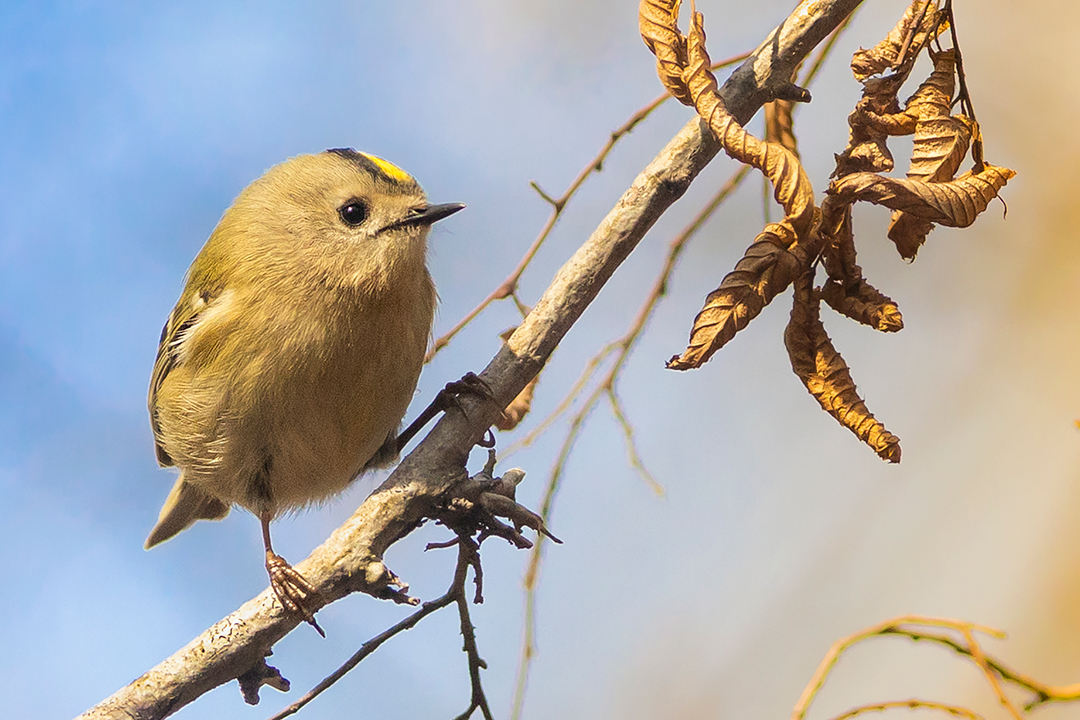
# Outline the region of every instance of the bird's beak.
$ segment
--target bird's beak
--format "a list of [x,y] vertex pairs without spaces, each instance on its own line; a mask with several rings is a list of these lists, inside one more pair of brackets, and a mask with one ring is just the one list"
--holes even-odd
[[416,209],[406,217],[394,224],[396,226],[429,226],[436,222],[449,216],[467,207],[462,203],[447,203],[445,204],[429,205],[425,207]]

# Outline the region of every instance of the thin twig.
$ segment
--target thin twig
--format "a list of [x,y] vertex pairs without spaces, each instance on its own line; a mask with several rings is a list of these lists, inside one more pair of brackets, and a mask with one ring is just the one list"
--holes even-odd
[[[1003,679],[1033,694],[1033,699],[1024,705],[1023,709],[1027,712],[1042,704],[1053,702],[1074,702],[1080,699],[1080,683],[1061,686],[1053,686],[1042,683],[1031,677],[1014,670],[992,657],[985,657],[987,666]],[[942,635],[905,628],[891,628],[881,631],[881,635],[897,635],[916,641],[926,640],[949,648],[961,655],[972,657],[970,649],[950,636]]]
[[[526,595],[524,626],[524,634],[511,713],[511,720],[519,720],[523,706],[525,692],[531,663],[535,653],[535,592],[538,580],[543,550],[546,545],[546,536],[539,535],[530,554],[530,558],[523,582]],[[588,413],[595,404],[599,392],[595,391],[585,405],[575,416],[555,462],[541,509],[541,517],[549,517],[566,463],[579,435]]]
[[[664,92],[637,111],[621,126],[612,132],[607,142],[594,158],[583,168],[565,191],[558,198],[548,195],[535,180],[529,184],[552,208],[552,212],[539,233],[514,269],[501,284],[479,304],[449,330],[434,341],[425,359],[427,363],[452,340],[454,336],[470,323],[493,302],[510,297],[514,299],[520,311],[525,307],[515,295],[521,277],[557,223],[568,202],[591,175],[602,171],[603,164],[618,142],[671,97],[669,93]],[[714,70],[730,66],[745,60],[751,54],[747,52],[719,61],[711,66]]]
[[893,63],[894,67],[901,66],[904,62],[909,47],[918,30],[921,26],[929,7],[937,1],[935,0],[926,0],[923,5],[918,15],[908,29],[904,39]]
[[966,641],[970,656],[983,672],[991,686],[1001,705],[1012,715],[1015,720],[1024,720],[1019,711],[1005,693],[1002,687],[997,674],[989,664],[985,655],[977,642],[971,629],[963,626],[960,631]]
[[652,474],[646,467],[637,450],[634,428],[627,417],[616,390],[613,385],[603,387],[608,400],[614,417],[622,430],[626,444],[630,465],[658,496],[662,497],[666,494],[664,487]]
[[811,64],[806,74],[799,83],[802,87],[809,87],[819,72],[830,55],[833,48],[840,36],[847,28],[858,11],[858,8],[846,17],[819,47],[814,59]]
[[[468,568],[472,567],[479,578],[480,559],[478,552],[479,546],[471,538],[461,537],[458,565],[455,575],[454,599],[459,610],[460,626],[463,642],[463,650],[467,653],[471,688],[470,704],[466,711],[459,715],[455,720],[468,720],[476,709],[480,709],[486,720],[494,720],[481,683],[480,670],[487,668],[486,662],[480,657],[477,645],[474,626],[472,625],[468,606],[469,602],[465,592],[465,585]],[[480,591],[478,584],[477,589],[478,595]]]
[[[832,645],[793,710],[792,720],[803,720],[813,700],[824,684],[842,654],[853,645],[873,637],[892,635],[905,637],[913,641],[927,640],[946,647],[969,658],[979,666],[988,678],[1000,702],[1017,718],[1023,717],[1007,697],[999,682],[999,678],[1033,694],[1034,698],[1023,707],[1028,712],[1039,705],[1050,702],[1069,702],[1080,700],[1080,684],[1064,686],[1048,686],[1011,669],[995,659],[984,654],[973,636],[976,631],[1001,639],[1005,635],[995,629],[959,620],[918,616],[904,616],[885,621],[839,640]],[[936,633],[921,628],[940,628],[960,634],[962,641],[950,635]]]
[[533,444],[561,416],[572,407],[573,403],[585,388],[593,374],[611,352],[620,347],[617,341],[608,344],[588,361],[585,368],[570,390],[553,410],[534,428],[524,436],[508,446],[501,454],[504,459],[516,452]]
[[851,709],[831,719],[834,720],[848,720],[862,714],[872,712],[881,712],[893,709],[925,709],[942,711],[956,717],[968,718],[970,720],[985,720],[982,716],[969,709],[958,706],[912,698],[907,700],[892,701],[862,705]]
[[[951,38],[956,58],[956,68],[959,85],[958,99],[961,103],[961,107],[970,119],[977,124],[975,113],[965,74],[962,55],[956,31],[956,24],[952,0],[945,0],[944,11],[948,19]],[[971,151],[976,171],[981,171],[984,165],[983,144],[981,133],[976,133],[972,141]]]
[[280,720],[294,714],[343,677],[363,660],[370,655],[383,643],[401,632],[411,629],[425,617],[455,602],[455,589],[453,585],[448,592],[435,600],[424,603],[421,608],[390,628],[362,644],[360,649],[336,670],[296,701],[272,716],[267,720]]
[[[812,702],[842,654],[853,645],[874,636],[895,632],[899,626],[915,624],[927,626],[953,628],[965,625],[962,621],[916,616],[905,616],[888,620],[836,641],[826,654],[793,710],[792,720],[802,720]],[[985,630],[989,629],[966,624],[974,629]]]
[[614,386],[619,373],[660,300],[666,293],[666,288],[677,262],[687,243],[730,195],[739,187],[750,167],[743,165],[731,176],[694,218],[670,243],[665,263],[645,301],[623,336],[607,344],[589,360],[580,375],[560,402],[537,426],[502,452],[504,458],[521,449],[530,446],[553,425],[555,421],[569,409],[582,393],[596,371],[612,353],[619,353],[613,366],[601,382],[601,386]]
[[[665,262],[647,298],[623,337],[609,344],[589,360],[585,369],[555,410],[521,441],[512,445],[511,449],[531,443],[545,430],[578,398],[604,360],[613,352],[618,352],[615,362],[571,419],[566,436],[550,475],[540,514],[548,522],[566,462],[577,440],[583,424],[601,397],[609,396],[615,416],[623,425],[632,464],[660,496],[664,489],[647,470],[634,444],[632,430],[618,404],[616,386],[620,372],[665,292],[678,260],[689,241],[742,182],[750,168],[744,164],[731,176],[690,223],[671,241]],[[544,543],[544,537],[540,537],[532,550],[524,581],[525,597],[524,628],[517,680],[511,714],[513,720],[520,718],[531,663],[535,655],[535,600]]]

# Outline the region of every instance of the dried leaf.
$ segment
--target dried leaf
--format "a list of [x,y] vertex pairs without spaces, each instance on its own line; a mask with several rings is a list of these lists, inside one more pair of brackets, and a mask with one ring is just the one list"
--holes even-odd
[[[517,427],[531,409],[531,403],[533,399],[535,390],[539,380],[540,374],[535,375],[511,402],[504,408],[502,416],[496,419],[493,424],[499,431],[509,431]],[[501,339],[506,342],[519,326],[513,326],[500,334]]]
[[889,298],[872,286],[862,278],[855,284],[847,287],[831,279],[826,282],[818,292],[821,298],[831,307],[839,313],[882,332],[897,332],[903,328],[902,316],[897,305]]
[[793,131],[793,114],[794,102],[789,100],[776,100],[765,104],[764,109],[765,131],[765,140],[782,146],[798,158],[797,140]]
[[902,258],[909,261],[913,261],[921,247],[925,242],[929,233],[935,228],[934,224],[928,220],[903,211],[898,210],[893,212],[887,235],[894,244]]
[[732,272],[725,276],[718,288],[707,296],[704,306],[695,319],[687,349],[682,354],[669,360],[667,368],[685,370],[699,367],[749,323],[778,294],[783,291],[806,266],[807,260],[801,248],[796,247],[794,230],[786,223],[770,223],[755,239]]
[[[898,53],[927,3],[914,0],[899,23],[882,42],[870,50],[860,50],[853,55],[852,68],[856,76],[864,85],[863,97],[848,119],[852,131],[848,146],[836,159],[837,165],[832,177],[838,177],[857,172],[888,172],[894,168],[893,159],[886,145],[887,136],[912,134],[915,130],[919,111],[915,108],[901,112],[896,95],[913,66],[917,53],[913,51],[921,46],[928,32],[939,32],[944,26],[938,27],[939,14],[935,8],[927,8],[918,29],[911,37],[902,63],[896,64]],[[895,68],[896,73],[876,78],[869,77],[890,68]],[[918,90],[913,99],[922,97]]]
[[949,182],[953,179],[967,153],[972,138],[976,131],[973,121],[962,115],[951,117],[937,117],[919,121],[915,135],[910,168],[907,174],[908,179],[932,182]]
[[[915,137],[909,179],[935,183],[951,181],[968,150],[972,136],[977,130],[973,122],[963,115],[953,117],[935,118],[919,122]],[[903,258],[912,261],[934,226],[931,221],[898,209],[893,214],[888,233]]]
[[[978,134],[975,122],[963,115],[949,116],[952,98],[955,87],[955,50],[936,52],[930,50],[935,67],[930,76],[907,101],[904,113],[917,118],[911,161],[907,179],[936,183],[951,181],[967,153],[972,137]],[[913,260],[934,225],[929,220],[899,210],[893,213],[888,235],[903,258]]]
[[849,124],[865,126],[876,136],[883,137],[909,135],[916,131],[917,118],[905,111],[894,113],[878,114],[863,100],[858,104],[849,119]]
[[896,210],[901,210],[934,223],[952,227],[968,227],[1016,172],[1007,168],[985,165],[980,172],[968,172],[951,182],[939,183],[884,177],[870,173],[853,173],[833,182],[827,192],[843,202],[867,201]]
[[683,75],[698,113],[708,124],[728,155],[742,163],[751,165],[764,173],[774,185],[774,198],[785,209],[786,219],[799,238],[808,236],[813,223],[815,206],[812,185],[797,157],[791,151],[777,144],[763,142],[746,131],[727,110],[717,90],[717,82],[710,70],[711,60],[705,48],[705,37],[702,13],[693,13],[687,43],[688,65]]
[[893,169],[894,163],[886,143],[891,128],[888,123],[879,119],[894,117],[901,112],[897,98],[897,93],[904,79],[896,74],[882,78],[874,78],[864,83],[863,96],[848,118],[850,129],[849,143],[842,154],[836,156],[836,168],[831,177],[839,177],[856,172],[886,172]]
[[956,49],[949,49],[938,52],[931,48],[929,52],[934,65],[931,75],[918,87],[916,91],[905,103],[905,113],[919,120],[927,120],[946,117],[950,115],[955,85]]
[[[885,39],[869,50],[861,49],[853,55],[851,66],[855,78],[861,82],[872,76],[893,68],[898,68],[899,53],[907,40],[903,66],[913,62],[914,50],[922,46],[927,40],[927,35],[941,30],[938,26],[939,12],[934,4],[935,0],[913,0],[898,23],[889,33]],[[923,19],[915,27],[921,14]]]
[[955,51],[951,49],[938,53],[930,51],[936,67],[930,76],[907,101],[904,113],[917,119],[911,162],[907,178],[932,182],[946,182],[953,179],[966,153],[973,135],[977,134],[975,123],[964,115],[950,116],[952,98],[955,88]]
[[862,280],[862,271],[858,264],[852,226],[851,204],[839,202],[835,197],[827,196],[822,206],[822,220],[821,231],[827,235],[828,241],[822,253],[822,259],[829,277],[838,282],[844,287],[850,287]]
[[847,365],[833,346],[819,318],[819,302],[812,289],[813,271],[806,271],[795,282],[795,298],[789,323],[785,331],[785,342],[793,370],[826,412],[835,418],[875,451],[882,458],[892,463],[900,462],[901,451],[898,438],[887,431],[882,423],[876,420],[858,394]]
[[684,104],[691,105],[690,95],[681,75],[687,63],[686,39],[677,28],[677,19],[681,0],[641,0],[639,7],[639,29],[644,42],[657,58],[657,69],[660,80],[671,95]]
[[503,416],[496,419],[493,426],[502,431],[512,430],[521,422],[531,409],[531,403],[533,399],[535,389],[539,379],[539,375],[532,378],[510,404],[503,410]]

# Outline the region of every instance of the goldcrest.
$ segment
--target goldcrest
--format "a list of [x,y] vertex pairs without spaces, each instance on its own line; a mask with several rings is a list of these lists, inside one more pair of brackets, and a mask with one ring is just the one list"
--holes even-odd
[[414,178],[385,160],[349,149],[334,149],[315,155],[300,155],[274,167],[244,189],[224,215],[188,271],[186,285],[163,330],[151,381],[148,403],[159,463],[181,471],[147,540],[147,548],[163,542],[201,519],[222,519],[234,504],[247,509],[261,520],[271,585],[282,604],[317,626],[308,607],[316,590],[272,549],[268,524],[280,514],[316,503],[342,491],[365,470],[390,463],[397,458],[397,431],[415,390],[432,329],[437,294],[426,266],[426,241],[431,224],[465,207],[459,204],[430,205]]

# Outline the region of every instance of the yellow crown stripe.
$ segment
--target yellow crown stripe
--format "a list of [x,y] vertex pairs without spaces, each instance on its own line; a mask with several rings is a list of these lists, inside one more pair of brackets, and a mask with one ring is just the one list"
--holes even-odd
[[414,180],[410,175],[395,165],[386,160],[367,153],[359,153],[373,163],[386,175],[393,180],[400,182],[410,182]]

